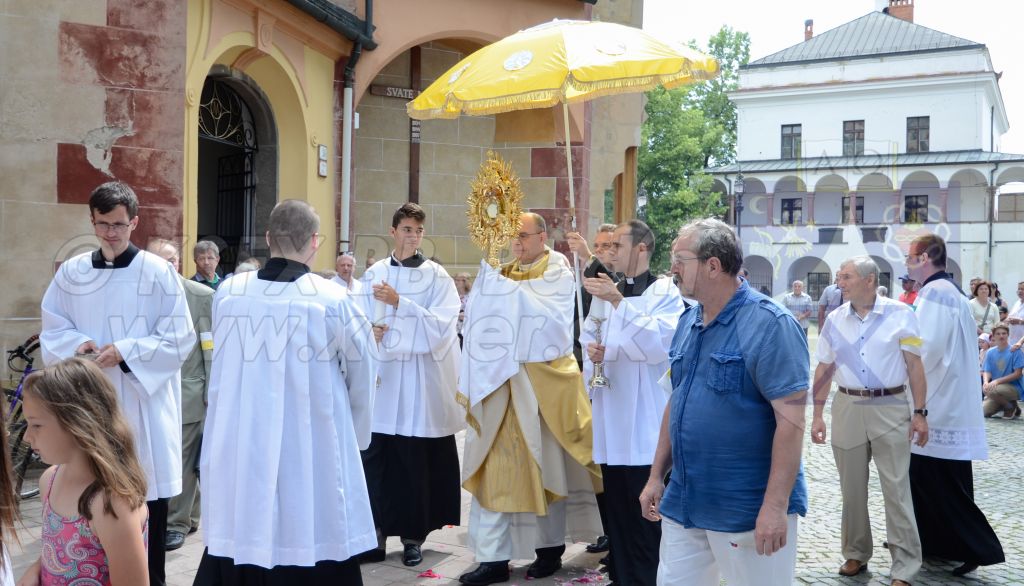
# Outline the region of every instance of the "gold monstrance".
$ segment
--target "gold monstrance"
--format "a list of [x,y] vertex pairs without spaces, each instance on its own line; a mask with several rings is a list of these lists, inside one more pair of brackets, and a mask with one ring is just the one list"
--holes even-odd
[[488,263],[495,268],[499,267],[498,251],[516,237],[520,229],[520,217],[523,211],[520,204],[523,196],[518,179],[511,165],[494,152],[488,151],[487,161],[482,165],[472,185],[472,190],[467,200],[468,231],[474,243],[486,253]]

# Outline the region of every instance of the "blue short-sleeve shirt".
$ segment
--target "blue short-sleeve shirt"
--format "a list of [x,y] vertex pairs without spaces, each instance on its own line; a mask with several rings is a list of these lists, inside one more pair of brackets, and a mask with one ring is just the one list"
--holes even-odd
[[[1010,375],[1018,368],[1024,368],[1024,353],[1020,350],[1013,351],[1009,346],[1005,350],[1001,350],[997,347],[993,347],[988,350],[985,357],[983,370],[990,374],[991,379],[995,379]],[[1019,397],[1024,400],[1024,385],[1021,378],[1007,384],[1013,385],[1017,389]]]
[[[808,389],[810,376],[808,347],[803,331],[791,314],[768,297],[750,288],[745,280],[720,313],[706,328],[699,305],[682,313],[670,350],[672,393],[670,409],[670,432],[673,465],[670,480],[661,503],[661,514],[685,526],[724,532],[742,532],[754,529],[767,486],[776,423],[771,401]],[[789,499],[788,513],[806,515],[807,494],[802,464]]]

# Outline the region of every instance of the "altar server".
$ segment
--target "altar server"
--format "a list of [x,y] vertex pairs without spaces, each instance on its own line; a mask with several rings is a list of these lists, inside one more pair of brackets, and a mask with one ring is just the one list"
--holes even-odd
[[[652,585],[656,582],[661,525],[644,519],[638,505],[640,495],[648,479],[657,443],[660,423],[670,394],[657,382],[669,368],[668,350],[679,316],[685,308],[684,301],[670,278],[656,278],[648,268],[655,244],[654,234],[644,222],[632,219],[616,228],[612,241],[611,266],[625,276],[617,284],[605,275],[584,279],[584,287],[595,297],[581,339],[588,352],[584,367],[584,381],[591,380],[595,362],[603,362],[603,372],[610,386],[590,388],[593,403],[594,461],[601,464],[612,558],[611,579],[621,585]],[[596,339],[596,319],[603,319],[601,340]]]
[[173,267],[161,257],[139,249],[129,241],[139,222],[137,196],[128,185],[111,181],[96,188],[89,197],[90,216],[101,248],[74,257],[62,263],[42,300],[42,324],[40,339],[43,360],[48,364],[77,355],[87,355],[95,359],[118,391],[120,405],[134,432],[139,458],[146,475],[149,516],[149,562],[150,584],[164,584],[164,543],[169,499],[182,491],[181,401],[180,370],[196,339],[183,288]]
[[921,285],[914,306],[922,337],[921,358],[927,378],[928,403],[922,414],[927,418],[931,440],[924,446],[911,445],[910,482],[914,509],[924,557],[937,557],[964,562],[952,571],[957,577],[973,571],[979,566],[1001,563],[1005,560],[1000,542],[980,508],[974,502],[972,460],[987,460],[988,452],[981,400],[981,383],[978,371],[977,328],[966,296],[946,270],[947,255],[945,241],[934,234],[925,234],[911,242],[906,260],[909,276]]
[[309,272],[320,243],[319,218],[309,203],[286,199],[275,206],[270,215],[267,236],[271,257],[263,269],[235,275],[222,284],[214,299],[214,357],[200,465],[204,494],[202,501],[205,550],[194,583],[199,586],[245,584],[274,585],[362,584],[360,569],[354,556],[375,546],[376,540],[359,450],[368,446],[377,357],[368,319],[339,285]]
[[381,363],[370,445],[362,454],[378,537],[378,547],[363,557],[364,561],[381,561],[385,558],[384,541],[387,536],[399,536],[403,540],[403,564],[413,567],[422,561],[421,545],[432,530],[459,524],[461,504],[458,454],[454,435],[464,427],[464,411],[456,401],[459,349],[456,328],[461,302],[453,280],[439,264],[425,258],[418,250],[424,236],[425,211],[415,203],[406,203],[394,212],[390,233],[395,245],[392,254],[371,266],[363,276],[359,297],[367,314],[373,316]]

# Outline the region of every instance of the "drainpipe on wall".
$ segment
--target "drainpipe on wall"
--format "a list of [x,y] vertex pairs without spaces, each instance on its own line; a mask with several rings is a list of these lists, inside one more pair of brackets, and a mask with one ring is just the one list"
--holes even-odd
[[[346,252],[350,250],[351,243],[350,234],[351,182],[352,162],[352,141],[354,110],[354,88],[355,68],[361,55],[363,44],[362,40],[357,40],[350,55],[344,71],[343,80],[342,146],[342,160],[341,164],[342,174],[339,242],[337,248],[337,252]],[[373,4],[372,0],[366,0],[365,7],[365,27],[367,36],[372,35],[372,16]]]
[[994,234],[993,236],[996,199],[998,187],[995,184],[995,174],[999,167],[999,162],[997,161],[990,172],[989,190],[988,231],[988,239],[987,262],[986,264],[987,272],[986,278],[990,283],[993,279],[993,262]]

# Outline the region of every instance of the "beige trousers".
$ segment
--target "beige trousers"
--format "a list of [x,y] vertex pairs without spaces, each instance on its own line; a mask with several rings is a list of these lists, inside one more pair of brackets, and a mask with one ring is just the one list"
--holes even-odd
[[1004,405],[1009,405],[1011,410],[1016,406],[1019,395],[1016,386],[1011,384],[1000,384],[994,389],[994,394],[1003,399],[1002,403],[988,395],[983,402],[983,415],[986,417],[991,417],[997,413],[1006,409]]
[[889,578],[912,582],[922,563],[922,549],[915,518],[909,480],[910,444],[908,437],[910,426],[910,409],[905,395],[861,399],[837,392],[832,404],[832,446],[839,474],[843,502],[841,536],[843,558],[866,562],[872,557],[873,547],[868,509],[869,461],[873,459],[877,468],[885,505],[887,537],[893,560]]

